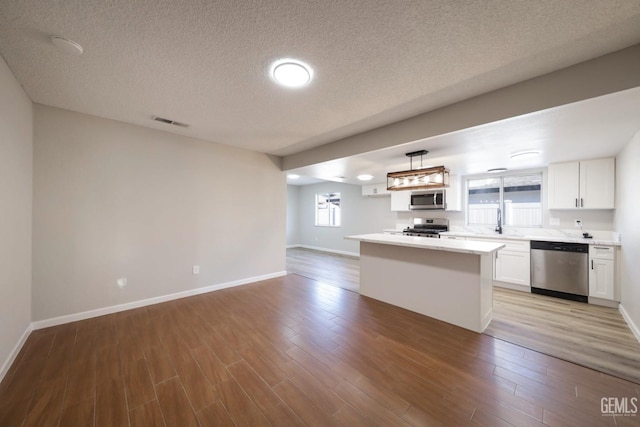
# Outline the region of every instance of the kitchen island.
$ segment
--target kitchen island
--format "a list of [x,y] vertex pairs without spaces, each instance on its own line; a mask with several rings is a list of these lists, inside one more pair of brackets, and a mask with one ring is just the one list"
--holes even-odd
[[346,239],[360,241],[360,294],[465,328],[478,332],[483,332],[492,319],[492,305],[493,293],[492,289],[494,260],[495,253],[505,245],[500,243],[450,240],[420,237],[383,234],[368,234],[346,237]]

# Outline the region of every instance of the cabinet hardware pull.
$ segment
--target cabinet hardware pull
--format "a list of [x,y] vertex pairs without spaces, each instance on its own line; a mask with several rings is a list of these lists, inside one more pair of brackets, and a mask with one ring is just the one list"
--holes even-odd
[[594,246],[594,249],[603,249],[608,250],[612,248],[606,247],[604,247]]
[[580,206],[583,207],[584,203],[583,202],[583,198],[580,198]]
[[578,205],[578,198],[576,198],[575,201],[575,206],[577,209]]
[[591,268],[593,271],[594,267],[594,262],[595,261],[591,260]]

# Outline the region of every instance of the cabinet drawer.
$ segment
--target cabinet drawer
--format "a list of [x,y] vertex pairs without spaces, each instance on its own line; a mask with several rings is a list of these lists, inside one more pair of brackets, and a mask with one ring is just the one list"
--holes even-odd
[[615,247],[611,246],[591,245],[589,248],[589,254],[590,258],[599,259],[606,259],[613,260],[615,252]]

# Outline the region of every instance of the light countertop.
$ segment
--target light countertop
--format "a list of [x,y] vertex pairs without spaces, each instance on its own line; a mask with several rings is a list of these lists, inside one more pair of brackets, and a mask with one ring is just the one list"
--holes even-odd
[[449,231],[441,233],[442,236],[454,236],[474,238],[485,239],[512,240],[529,241],[534,240],[558,242],[580,243],[594,245],[621,246],[620,241],[597,238],[592,238],[588,239],[571,236],[527,235],[519,236],[521,235],[491,234]]
[[500,243],[461,240],[438,239],[416,236],[395,235],[378,233],[369,234],[350,236],[346,236],[345,239],[378,244],[409,247],[424,249],[435,250],[482,255],[490,254],[506,246]]

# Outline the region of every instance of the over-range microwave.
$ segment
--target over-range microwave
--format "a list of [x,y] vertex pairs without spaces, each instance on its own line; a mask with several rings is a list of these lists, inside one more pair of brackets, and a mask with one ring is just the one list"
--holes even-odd
[[410,210],[444,210],[446,207],[446,194],[444,189],[439,190],[434,190],[415,192],[411,193]]

